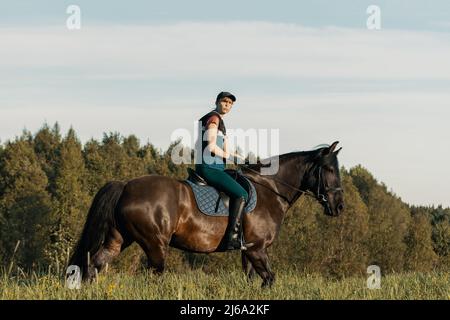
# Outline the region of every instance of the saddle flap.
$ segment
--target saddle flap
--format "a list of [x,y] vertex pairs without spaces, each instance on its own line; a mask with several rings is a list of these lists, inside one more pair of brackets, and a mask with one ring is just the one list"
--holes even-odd
[[207,182],[191,168],[188,167],[187,169],[188,173],[188,180],[198,185],[207,185]]
[[220,202],[222,199],[223,205],[227,210],[229,207],[229,202],[230,198],[227,194],[223,192],[219,192],[219,198],[218,196],[215,208],[215,212],[218,212],[219,210]]

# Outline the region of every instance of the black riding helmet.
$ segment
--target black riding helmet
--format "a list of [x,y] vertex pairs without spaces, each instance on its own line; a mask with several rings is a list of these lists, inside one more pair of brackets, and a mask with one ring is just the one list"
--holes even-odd
[[234,95],[229,92],[220,92],[217,97],[216,100],[216,102],[225,97],[229,97],[234,103],[236,101],[236,97]]

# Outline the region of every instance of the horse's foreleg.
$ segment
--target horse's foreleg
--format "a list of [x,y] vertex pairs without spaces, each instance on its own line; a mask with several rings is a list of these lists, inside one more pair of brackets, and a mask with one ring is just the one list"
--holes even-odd
[[255,274],[255,270],[251,263],[248,259],[245,254],[245,252],[242,252],[241,256],[242,258],[242,265],[244,273],[247,275],[248,280],[252,280],[254,278]]
[[271,286],[275,280],[275,274],[270,270],[269,260],[266,249],[253,250],[246,251],[247,258],[248,258],[258,274],[260,275],[263,280],[262,287]]

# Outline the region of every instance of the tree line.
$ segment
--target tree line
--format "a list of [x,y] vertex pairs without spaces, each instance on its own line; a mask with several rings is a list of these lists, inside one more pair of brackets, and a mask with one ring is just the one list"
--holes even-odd
[[[171,160],[171,152],[178,142],[174,142],[164,151],[149,143],[142,145],[135,135],[123,136],[119,132],[104,133],[101,141],[91,139],[82,145],[72,127],[62,136],[58,122],[51,126],[45,124],[34,134],[26,130],[19,136],[0,145],[0,267],[27,270],[63,270],[84,224],[88,209],[95,194],[107,182],[113,180],[127,180],[147,174],[159,174],[181,179],[187,178],[187,165],[175,165]],[[290,267],[304,273],[318,273],[338,277],[365,273],[368,265],[379,265],[383,273],[410,271],[450,270],[450,209],[439,206],[414,206],[406,203],[379,181],[362,164],[349,169],[341,166],[341,177],[345,195],[346,210],[340,217],[331,218],[324,215],[322,207],[312,199],[303,197],[290,209],[283,223],[279,237],[268,251],[276,269]],[[227,265],[239,265],[239,253],[192,254],[170,248],[167,268],[182,271],[187,267],[201,268],[207,272],[214,272]],[[142,267],[143,254],[136,244],[125,251],[112,267],[134,272]]]

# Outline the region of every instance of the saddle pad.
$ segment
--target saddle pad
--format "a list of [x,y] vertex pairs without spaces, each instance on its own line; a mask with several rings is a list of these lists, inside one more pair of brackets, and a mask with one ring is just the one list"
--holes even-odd
[[[214,187],[207,185],[198,185],[188,180],[183,180],[190,185],[194,193],[196,201],[198,207],[201,212],[207,215],[216,216],[229,216],[229,210],[224,204],[222,198],[220,201],[217,212],[215,212],[216,205],[219,197],[219,193]],[[244,209],[244,213],[248,213],[256,207],[257,197],[256,191],[253,184],[246,178],[244,177],[248,182],[250,186],[249,199],[247,204]]]

